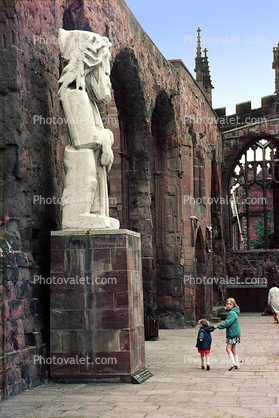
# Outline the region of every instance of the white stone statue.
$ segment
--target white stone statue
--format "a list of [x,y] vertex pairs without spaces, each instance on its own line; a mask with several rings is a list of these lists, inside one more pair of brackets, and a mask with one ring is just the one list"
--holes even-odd
[[71,143],[65,147],[64,155],[65,181],[62,199],[63,204],[62,217],[62,229],[101,229],[106,228],[119,229],[119,221],[109,217],[108,193],[107,188],[107,173],[111,168],[113,161],[112,145],[114,141],[112,132],[104,128],[96,102],[108,103],[111,98],[110,63],[110,48],[111,44],[107,38],[91,32],[75,30],[71,31],[59,29],[59,41],[61,56],[65,65],[59,80],[60,85],[59,96],[62,103],[68,127]]

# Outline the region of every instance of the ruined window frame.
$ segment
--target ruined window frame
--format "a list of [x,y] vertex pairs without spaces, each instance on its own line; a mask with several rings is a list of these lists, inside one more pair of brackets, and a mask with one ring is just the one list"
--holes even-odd
[[[251,250],[250,224],[251,212],[247,199],[251,198],[251,186],[256,185],[261,187],[263,203],[263,210],[262,210],[264,226],[264,245],[263,249],[268,249],[268,211],[269,213],[267,195],[268,189],[272,190],[272,209],[274,206],[274,184],[279,185],[278,169],[279,165],[279,145],[274,140],[267,138],[261,137],[254,140],[247,145],[238,157],[234,164],[230,177],[229,186],[230,204],[230,236],[231,248],[234,250]],[[239,196],[235,197],[233,192],[236,190],[241,191],[243,200],[239,202]],[[246,225],[245,232],[242,228],[246,220]],[[259,160],[259,152],[262,152],[262,158]],[[241,204],[243,210],[239,211]],[[241,214],[241,223],[240,218],[239,214]],[[233,223],[237,224],[234,227]],[[238,167],[238,174],[236,170]]]

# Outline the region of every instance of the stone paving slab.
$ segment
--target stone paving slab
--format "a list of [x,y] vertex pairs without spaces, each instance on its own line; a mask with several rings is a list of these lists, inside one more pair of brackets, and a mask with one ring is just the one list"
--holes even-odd
[[279,418],[279,325],[273,324],[273,317],[263,317],[258,314],[243,314],[239,317],[242,334],[241,343],[237,346],[241,365],[241,370],[228,371],[229,363],[225,348],[225,330],[215,330],[212,335],[213,340],[211,354],[211,371],[200,369],[199,356],[195,347],[198,328],[182,330],[160,330],[160,340],[146,342],[146,355],[147,365],[154,375],[151,379],[141,385],[123,384],[60,384],[50,383],[26,392],[0,403],[0,418],[72,418],[131,418],[171,418]]

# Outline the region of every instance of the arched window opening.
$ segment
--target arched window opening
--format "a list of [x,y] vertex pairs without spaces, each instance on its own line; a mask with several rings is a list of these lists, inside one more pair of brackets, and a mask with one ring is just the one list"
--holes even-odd
[[194,162],[193,167],[194,189],[194,197],[197,202],[203,202],[203,198],[205,195],[205,169],[204,152],[201,148],[194,147]]
[[231,176],[230,187],[231,221],[231,234],[232,248],[241,250],[278,248],[278,235],[279,231],[278,227],[279,215],[278,209],[279,203],[279,149],[276,144],[266,139],[261,139],[252,143],[242,154],[235,165]]

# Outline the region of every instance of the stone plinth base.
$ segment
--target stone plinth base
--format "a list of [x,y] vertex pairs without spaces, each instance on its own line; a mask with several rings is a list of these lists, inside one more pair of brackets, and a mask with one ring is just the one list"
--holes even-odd
[[51,281],[50,364],[52,380],[68,382],[132,382],[135,374],[145,369],[143,302],[141,262],[141,246],[139,234],[128,230],[116,230],[74,231],[66,231],[52,232],[51,241]]

